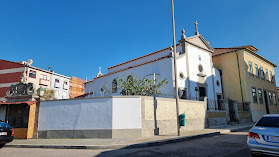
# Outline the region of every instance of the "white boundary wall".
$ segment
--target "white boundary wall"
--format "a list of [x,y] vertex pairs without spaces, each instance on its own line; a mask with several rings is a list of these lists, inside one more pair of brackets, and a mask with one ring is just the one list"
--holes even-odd
[[[113,138],[136,137],[154,136],[154,134],[168,134],[176,132],[177,125],[175,99],[154,97],[138,96],[114,96],[112,97],[84,98],[78,99],[57,100],[49,101],[41,101],[39,110],[38,131],[39,138]],[[186,126],[181,128],[181,131],[197,130],[205,128],[206,124],[206,101],[180,100],[180,114],[186,114]]]
[[44,101],[40,103],[39,122],[38,131],[48,130],[81,130],[88,129],[92,130],[99,129],[120,129],[141,128],[141,101],[139,97],[121,98],[113,97],[107,98],[99,98],[91,99],[93,98],[81,99],[74,99],[51,101]]

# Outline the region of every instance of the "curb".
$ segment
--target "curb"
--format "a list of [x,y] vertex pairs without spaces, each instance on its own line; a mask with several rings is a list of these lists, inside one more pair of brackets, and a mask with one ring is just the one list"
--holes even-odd
[[253,126],[253,125],[249,126],[246,126],[241,128],[231,129],[231,132],[235,132],[248,129],[250,130]]
[[214,132],[212,133],[202,134],[191,136],[186,136],[182,137],[174,138],[163,140],[149,142],[134,144],[129,144],[109,145],[83,145],[85,146],[79,145],[80,146],[76,145],[49,145],[23,144],[9,144],[4,147],[15,148],[37,148],[56,149],[122,149],[120,148],[124,149],[139,148],[144,147],[157,146],[172,143],[181,142],[195,139],[205,137],[209,137],[213,136],[220,135],[220,132]]
[[187,141],[200,138],[205,137],[209,137],[213,136],[220,135],[220,132],[212,132],[214,133],[209,133],[196,135],[192,136],[187,136],[175,138],[164,140],[148,142],[144,143],[134,144],[128,146],[125,148],[137,148],[144,147],[157,146],[167,144],[180,142]]
[[118,149],[127,147],[129,145],[91,145],[85,146],[79,145],[81,146],[67,145],[41,145],[37,144],[39,145],[29,144],[16,144],[12,145],[7,145],[4,147],[11,148],[36,148],[53,149]]
[[[36,148],[55,149],[125,149],[138,148],[154,146],[158,146],[166,144],[182,142],[200,138],[205,137],[210,137],[218,135],[222,134],[221,133],[221,131],[218,131],[210,133],[196,135],[190,136],[186,136],[168,139],[155,141],[140,143],[132,144],[128,144],[108,145],[52,145],[28,144],[9,144],[4,147],[13,148]],[[253,126],[252,125],[250,126],[246,126],[238,128],[232,129],[228,129],[228,132],[235,132],[247,129],[249,129]]]

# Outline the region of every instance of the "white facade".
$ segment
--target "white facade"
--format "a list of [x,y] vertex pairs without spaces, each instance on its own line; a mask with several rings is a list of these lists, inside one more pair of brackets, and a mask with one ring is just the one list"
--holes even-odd
[[[166,58],[161,60],[147,64],[133,68],[109,75],[96,79],[95,78],[93,82],[87,83],[85,89],[85,93],[89,93],[93,92],[94,94],[90,96],[104,96],[104,95],[104,94],[101,90],[101,89],[107,80],[108,84],[108,85],[112,86],[112,82],[114,78],[120,77],[120,79],[124,75],[129,76],[127,75],[134,74],[134,76],[142,77],[146,76],[150,78],[150,79],[153,78],[154,72],[159,78],[159,80],[163,80],[165,77],[170,82],[162,88],[160,89],[163,95],[167,97],[173,97],[173,86],[171,81],[172,79],[172,63],[171,58]],[[121,95],[120,92],[120,88],[116,93],[106,94],[105,93],[106,96],[113,95],[111,96],[116,96]]]
[[54,130],[88,130],[117,129],[141,129],[141,101],[140,97],[133,97],[124,99],[115,97],[117,98],[110,98],[82,99],[72,99],[64,100],[42,101],[40,105],[39,122],[39,131]]
[[[222,98],[222,92],[220,72],[213,66],[212,59],[212,49],[200,34],[187,38],[182,38],[177,46],[177,57],[176,61],[177,65],[177,73],[179,93],[183,99],[202,100],[206,95],[209,99],[216,100]],[[85,93],[94,93],[93,95],[89,95],[88,97],[93,96],[116,95],[120,95],[120,89],[115,93],[109,94],[105,94],[100,90],[107,80],[109,86],[112,86],[112,81],[118,77],[127,76],[131,74],[141,78],[147,76],[152,80],[154,73],[162,81],[165,77],[169,83],[159,90],[163,93],[159,97],[174,97],[174,75],[173,56],[169,47],[129,61],[113,66],[108,68],[108,73],[100,77],[96,77],[91,81],[87,81],[85,89]]]
[[55,98],[58,99],[69,99],[69,91],[70,77],[65,76],[55,73],[53,73],[51,77],[51,89],[54,90],[55,94]]

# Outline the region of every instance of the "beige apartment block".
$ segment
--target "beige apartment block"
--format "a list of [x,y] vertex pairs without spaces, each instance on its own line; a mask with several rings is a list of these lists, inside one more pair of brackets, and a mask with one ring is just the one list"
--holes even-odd
[[252,120],[256,121],[263,115],[269,113],[279,113],[278,96],[276,86],[274,67],[278,67],[268,60],[261,56],[256,53],[258,49],[251,45],[246,46],[226,48],[215,48],[213,55],[213,62],[216,68],[220,69],[222,72],[222,81],[224,98],[228,98],[233,100],[237,100],[239,103],[250,104],[250,109],[252,116]]
[[41,86],[46,89],[51,89],[51,76],[52,72],[50,71],[44,70],[36,67],[30,66],[28,66],[26,72],[27,70],[27,82],[30,82],[34,84],[35,88],[36,89],[37,89]]

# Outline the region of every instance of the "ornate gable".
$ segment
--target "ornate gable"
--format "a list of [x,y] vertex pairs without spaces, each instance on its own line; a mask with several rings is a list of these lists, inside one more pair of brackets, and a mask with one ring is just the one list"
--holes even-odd
[[199,34],[191,37],[189,37],[187,39],[187,41],[196,46],[206,49],[206,50],[213,51],[212,47],[211,47],[207,41],[202,37],[203,36]]

